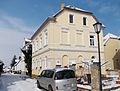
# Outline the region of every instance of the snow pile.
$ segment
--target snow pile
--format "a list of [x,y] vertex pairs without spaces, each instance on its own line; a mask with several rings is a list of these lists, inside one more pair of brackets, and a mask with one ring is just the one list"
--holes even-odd
[[36,84],[30,81],[16,81],[18,82],[13,82],[10,86],[6,87],[8,88],[8,91],[39,91],[41,90],[37,88]]
[[3,74],[0,78],[0,91],[44,91],[37,88],[36,79],[27,78],[25,79],[21,78],[24,76],[14,74],[10,74],[6,73],[8,74]]

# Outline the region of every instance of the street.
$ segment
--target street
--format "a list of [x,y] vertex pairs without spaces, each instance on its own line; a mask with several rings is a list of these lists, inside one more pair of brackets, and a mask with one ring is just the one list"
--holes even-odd
[[0,91],[45,91],[43,90],[38,89],[36,84],[36,80],[34,79],[26,78],[28,79],[23,79],[23,76],[22,76],[18,74],[4,73],[6,74],[2,74],[0,78]]

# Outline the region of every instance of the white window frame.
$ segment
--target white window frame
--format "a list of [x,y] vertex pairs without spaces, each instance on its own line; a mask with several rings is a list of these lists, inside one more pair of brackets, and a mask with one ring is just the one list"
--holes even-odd
[[47,28],[44,32],[44,45],[45,47],[48,43],[48,32]]
[[[69,24],[74,24],[75,22],[74,17],[75,15],[71,13],[67,16],[69,16]],[[73,21],[74,22],[70,23],[70,15],[74,16],[73,17]]]
[[[88,17],[84,16],[83,15],[82,21],[83,26],[88,26]],[[84,20],[83,19],[86,18],[86,25],[84,25]]]
[[42,34],[40,34],[40,50],[42,47]]
[[37,37],[35,42],[36,52],[38,49],[38,39]]
[[[95,45],[95,35],[91,34],[89,36],[89,46],[93,46],[94,48]],[[91,41],[90,41],[91,39],[94,43],[94,44],[91,45]],[[90,38],[90,36],[93,36],[94,38]]]

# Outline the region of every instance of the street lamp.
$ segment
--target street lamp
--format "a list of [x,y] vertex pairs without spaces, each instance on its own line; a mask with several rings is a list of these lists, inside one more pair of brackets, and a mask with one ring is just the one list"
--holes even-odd
[[98,67],[99,65],[99,91],[102,91],[102,80],[101,69],[101,65],[100,52],[100,47],[99,34],[101,32],[102,28],[102,23],[96,22],[98,23],[93,24],[93,26],[95,30],[96,34],[97,33],[98,47],[98,53],[99,63]]

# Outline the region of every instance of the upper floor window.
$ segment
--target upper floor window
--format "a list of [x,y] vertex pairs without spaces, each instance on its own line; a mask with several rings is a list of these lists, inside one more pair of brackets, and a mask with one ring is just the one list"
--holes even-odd
[[36,46],[36,52],[38,49],[38,39],[36,37],[36,43],[35,48]]
[[48,32],[49,31],[45,30],[44,35],[44,46],[46,46],[48,41]]
[[83,17],[83,25],[87,25],[87,17]]
[[74,23],[74,15],[70,14],[69,17],[69,23]]
[[42,48],[42,33],[40,36],[40,48]]
[[94,35],[90,35],[90,46],[95,46],[95,36]]

